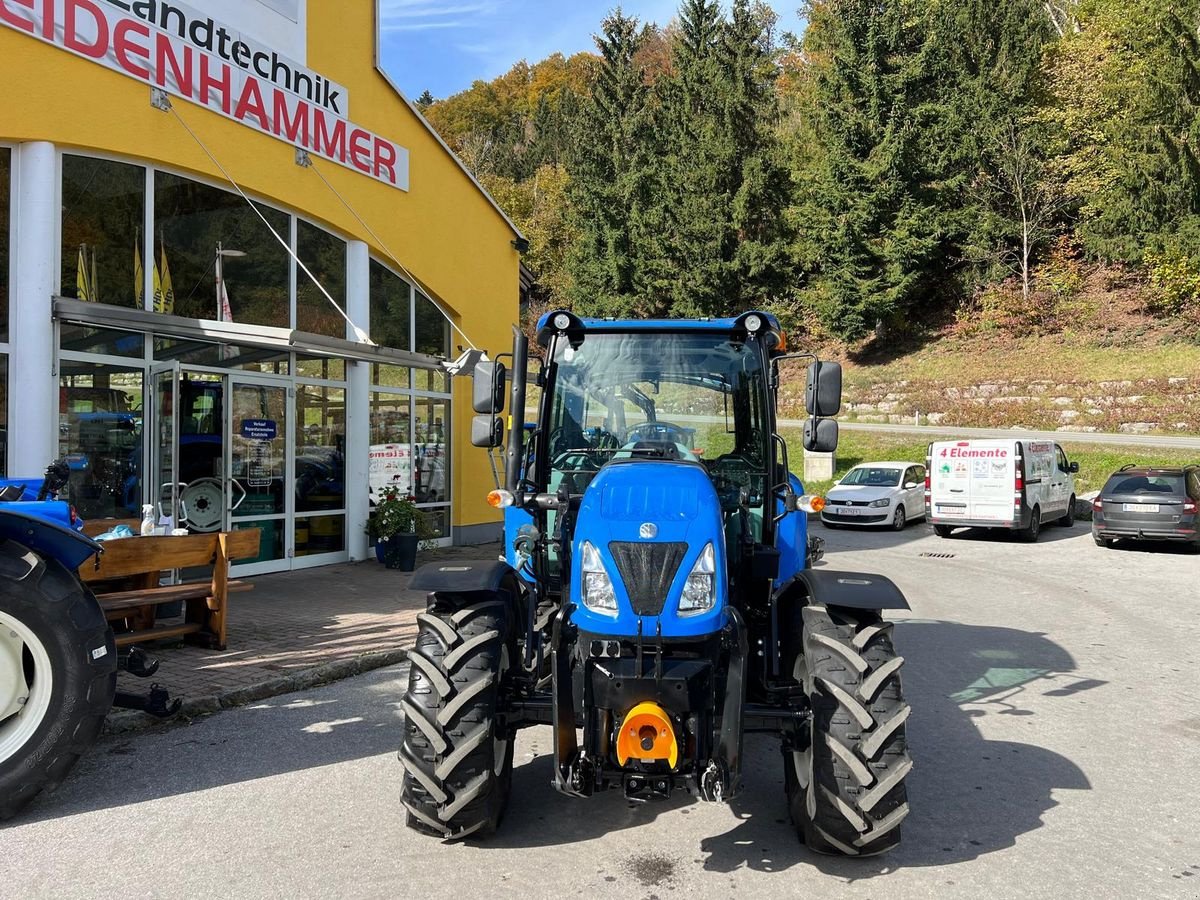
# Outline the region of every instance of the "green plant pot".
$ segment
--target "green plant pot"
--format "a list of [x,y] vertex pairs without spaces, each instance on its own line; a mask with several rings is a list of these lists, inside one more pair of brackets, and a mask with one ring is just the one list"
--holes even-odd
[[386,568],[409,572],[415,569],[416,558],[419,541],[418,536],[414,533],[408,534],[397,534],[384,542],[383,560]]

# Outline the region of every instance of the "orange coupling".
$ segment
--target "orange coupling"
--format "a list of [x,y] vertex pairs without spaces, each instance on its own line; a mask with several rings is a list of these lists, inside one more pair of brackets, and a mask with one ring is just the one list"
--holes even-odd
[[619,764],[624,766],[629,759],[648,761],[666,760],[673,770],[677,764],[679,755],[678,744],[669,716],[657,703],[643,702],[633,708],[625,718],[619,730],[616,749]]

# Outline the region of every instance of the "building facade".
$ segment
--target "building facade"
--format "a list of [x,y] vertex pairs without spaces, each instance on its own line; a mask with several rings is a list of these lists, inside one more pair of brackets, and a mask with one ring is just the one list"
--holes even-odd
[[370,552],[365,529],[373,497],[388,485],[414,496],[447,543],[490,539],[498,529],[484,498],[494,478],[485,454],[470,450],[470,387],[450,378],[444,364],[472,345],[495,352],[508,343],[519,305],[519,233],[384,74],[377,59],[378,15],[373,0],[213,0],[197,7],[150,0],[0,0],[0,79],[10,86],[0,104],[0,464],[9,477],[36,476],[56,457],[69,460],[71,500],[85,518],[138,517],[143,503],[155,503],[196,531],[258,526],[263,532],[263,553],[242,569],[248,574],[364,558]]

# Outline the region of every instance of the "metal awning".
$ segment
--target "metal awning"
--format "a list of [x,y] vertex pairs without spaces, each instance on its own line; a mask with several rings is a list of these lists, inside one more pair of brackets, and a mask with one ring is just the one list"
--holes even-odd
[[53,313],[58,322],[151,333],[161,336],[217,344],[226,343],[285,352],[293,351],[301,354],[354,361],[443,371],[443,360],[436,357],[290,329],[187,318],[148,311],[87,302],[66,298],[54,298]]

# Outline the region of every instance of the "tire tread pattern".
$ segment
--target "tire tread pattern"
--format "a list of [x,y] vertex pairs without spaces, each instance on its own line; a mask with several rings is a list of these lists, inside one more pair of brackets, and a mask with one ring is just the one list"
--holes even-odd
[[861,857],[884,852],[899,844],[900,826],[908,811],[905,780],[912,767],[904,727],[911,711],[902,698],[900,672],[904,660],[893,651],[891,624],[882,622],[874,612],[829,609],[812,604],[801,611],[806,689],[812,708],[811,744],[805,752],[794,752],[785,770],[792,818],[808,845],[819,852]]
[[[450,612],[432,611],[419,615],[417,645],[409,651],[410,669],[408,689],[400,705],[405,716],[404,739],[398,755],[404,771],[401,801],[408,814],[408,825],[416,830],[450,840],[494,832],[506,802],[511,781],[512,735],[496,735],[503,649],[508,628],[506,603],[496,599],[481,599]],[[496,737],[507,738],[504,760],[495,760]]]

